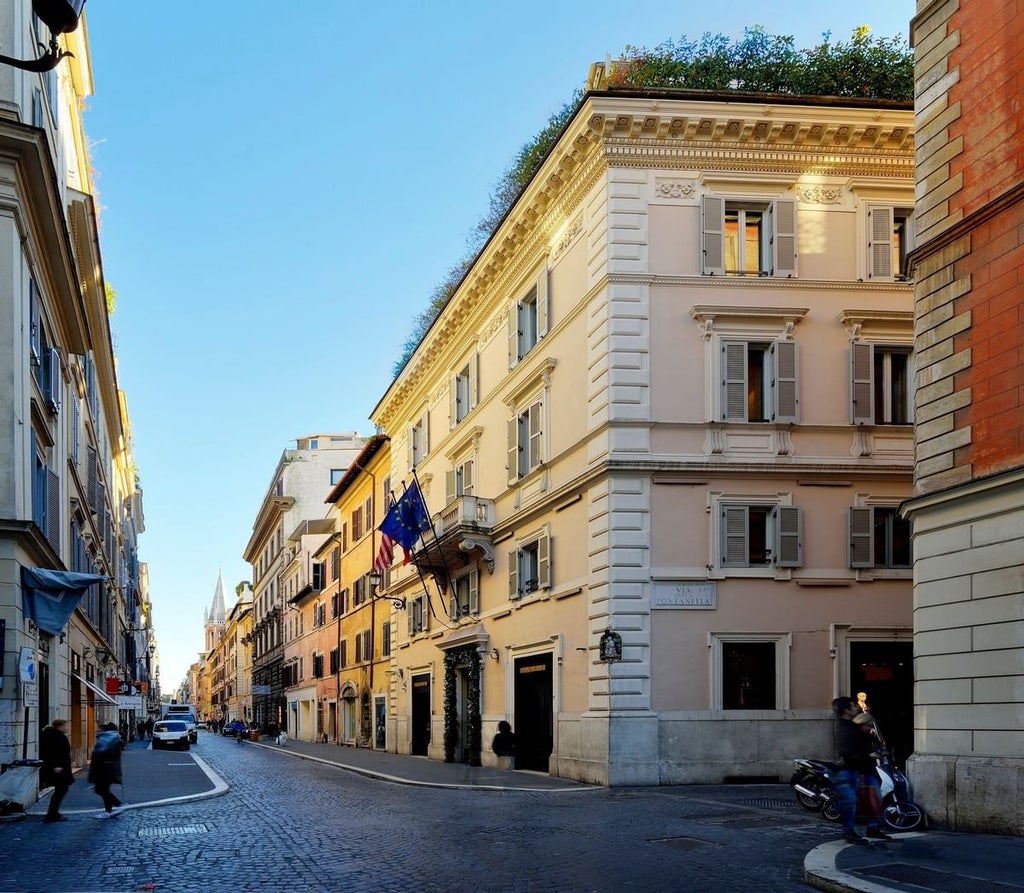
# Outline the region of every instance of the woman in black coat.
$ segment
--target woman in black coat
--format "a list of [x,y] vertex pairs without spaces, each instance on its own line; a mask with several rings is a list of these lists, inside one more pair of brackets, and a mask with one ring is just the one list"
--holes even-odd
[[94,785],[94,790],[101,796],[105,810],[97,815],[101,818],[108,818],[118,813],[121,802],[110,790],[112,784],[123,784],[121,757],[123,742],[114,723],[102,725],[92,752],[88,776],[88,781]]
[[67,737],[67,719],[55,718],[50,725],[44,727],[40,735],[40,758],[42,765],[40,772],[40,782],[42,787],[54,787],[44,821],[51,822],[66,821],[66,817],[60,814],[59,808],[74,780],[72,772],[71,747]]

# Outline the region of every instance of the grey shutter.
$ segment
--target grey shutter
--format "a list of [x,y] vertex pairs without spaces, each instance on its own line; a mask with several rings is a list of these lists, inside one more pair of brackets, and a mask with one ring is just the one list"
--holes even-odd
[[543,434],[541,421],[542,415],[542,403],[538,402],[531,405],[528,410],[529,428],[529,442],[528,465],[530,472],[543,462],[542,447],[542,438]]
[[459,375],[453,375],[450,380],[450,429],[454,429],[460,419],[459,408]]
[[772,344],[772,353],[774,358],[773,377],[773,418],[775,422],[794,423],[799,422],[798,357],[798,345],[791,341],[777,341]]
[[462,464],[462,494],[466,496],[473,496],[473,484],[474,462],[471,458]]
[[468,405],[465,412],[471,411],[478,404],[479,355],[475,350],[469,358],[468,369],[469,378],[468,387]]
[[549,589],[551,584],[550,566],[551,562],[551,543],[548,535],[544,534],[538,541],[537,556],[538,554],[537,585],[537,589]]
[[41,317],[38,296],[35,281],[30,279],[29,297],[30,341],[30,358],[35,364],[41,361]]
[[778,506],[775,511],[776,517],[775,546],[776,566],[781,567],[798,567],[802,565],[802,515],[799,507],[785,506]]
[[726,421],[742,422],[747,420],[746,344],[742,342],[722,342],[722,371],[721,418]]
[[893,208],[884,206],[869,206],[867,211],[868,225],[868,278],[880,278],[891,279],[895,273],[892,268]]
[[420,422],[421,428],[422,451],[421,460],[427,457],[430,451],[430,414],[429,408],[425,410]]
[[517,415],[512,417],[507,424],[508,483],[511,485],[515,484],[519,478],[519,420]]
[[470,574],[468,583],[469,585],[469,613],[473,615],[478,615],[480,610],[479,605],[479,573],[475,568]]
[[851,344],[851,380],[850,388],[851,398],[851,423],[855,425],[873,424],[875,416],[873,402],[874,396],[873,379],[873,343],[855,342]]
[[519,349],[519,301],[513,301],[510,307],[508,317],[508,363],[509,369],[513,368],[520,360]]
[[55,413],[59,412],[61,405],[62,380],[60,355],[56,348],[50,347],[47,361],[49,365],[48,372],[48,393],[46,394],[51,411]]
[[415,426],[411,426],[408,430],[408,434],[407,463],[410,470],[415,468],[417,459],[416,450],[416,430]]
[[449,596],[449,600],[448,613],[450,618],[456,620],[460,617],[460,613],[458,601],[458,590],[456,580],[450,579],[448,584]]
[[456,469],[446,470],[445,477],[445,506],[450,504],[457,498],[456,481]]
[[704,275],[725,275],[724,262],[725,200],[710,196],[705,196],[702,200],[702,271]]
[[789,200],[779,200],[774,202],[771,209],[772,245],[772,257],[773,267],[771,275],[775,277],[796,277],[796,267],[797,242],[796,233],[796,202]]
[[547,334],[549,327],[549,273],[546,263],[538,276],[536,287],[537,331],[538,340]]
[[513,549],[508,553],[509,571],[509,600],[516,600],[520,597],[519,582],[519,549]]
[[749,554],[747,538],[748,510],[746,506],[733,506],[722,508],[722,566],[745,567],[749,565]]
[[90,510],[95,514],[98,510],[98,455],[96,450],[91,445],[87,447],[87,499]]
[[46,527],[45,534],[48,541],[53,548],[55,552],[60,552],[60,503],[59,478],[51,469],[46,468]]
[[853,568],[867,568],[873,566],[873,510],[869,507],[851,507],[849,511],[848,523],[849,565]]

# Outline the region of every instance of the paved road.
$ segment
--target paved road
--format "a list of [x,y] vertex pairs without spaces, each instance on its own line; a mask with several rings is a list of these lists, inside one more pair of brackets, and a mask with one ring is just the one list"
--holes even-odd
[[788,786],[698,786],[558,792],[455,790],[412,787],[361,777],[327,765],[288,758],[270,748],[240,747],[228,739],[204,736],[200,755],[231,787],[226,795],[196,802],[127,811],[110,821],[76,814],[67,822],[49,825],[35,819],[0,826],[0,891],[197,891],[344,891],[350,893],[481,891],[524,893],[603,891],[808,891],[802,879],[804,855],[819,843],[835,837],[835,829],[797,807]]

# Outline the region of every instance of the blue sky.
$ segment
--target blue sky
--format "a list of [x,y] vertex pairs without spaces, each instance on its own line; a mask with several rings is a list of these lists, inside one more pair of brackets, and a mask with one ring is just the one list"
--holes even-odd
[[840,40],[864,23],[878,36],[907,35],[915,0],[865,0],[856,4],[735,0],[727,5],[607,0],[515,3],[284,3],[267,0],[166,3],[90,0],[86,8],[96,88],[85,115],[98,193],[104,273],[119,295],[112,321],[120,385],[128,395],[147,524],[139,555],[148,565],[165,690],[178,685],[203,645],[202,619],[222,569],[230,608],[236,583],[251,576],[242,554],[280,452],[301,435],[340,431],[373,432],[367,416],[387,387],[413,319],[466,247],[468,233],[487,211],[492,189],[516,153],[583,84],[591,62],[618,55],[627,44],[647,47],[709,32],[739,37],[747,25],[794,36],[798,47],[813,46],[827,29]]

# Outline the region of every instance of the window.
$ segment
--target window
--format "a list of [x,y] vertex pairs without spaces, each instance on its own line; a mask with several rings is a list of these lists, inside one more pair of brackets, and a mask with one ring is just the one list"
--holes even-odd
[[347,648],[347,640],[341,640],[339,647],[340,651],[339,656],[339,664],[341,668],[348,667]]
[[475,352],[463,367],[453,377],[450,390],[450,426],[453,428],[467,416],[477,403],[477,379],[478,359]]
[[374,525],[373,495],[366,499],[364,506],[364,514],[365,528],[366,532],[370,532]]
[[345,474],[346,469],[338,469],[332,468],[330,471],[330,485],[333,486],[337,484]]
[[851,420],[854,425],[875,424],[909,425],[913,423],[913,361],[911,347],[898,346],[892,347],[864,342],[854,342],[851,346]]
[[789,709],[788,683],[788,654],[791,643],[790,634],[763,633],[743,633],[735,634],[713,633],[709,636],[712,664],[712,708],[722,710],[772,710]]
[[724,504],[720,506],[721,529],[720,533],[721,563],[722,568],[783,567],[799,567],[802,562],[802,521],[800,508],[769,504],[732,505]]
[[703,273],[707,275],[791,277],[796,276],[796,204],[792,201],[733,201],[707,195],[702,201]]
[[391,654],[391,625],[388,620],[381,625],[381,657],[389,657]]
[[339,613],[342,614],[347,613],[349,609],[349,590],[345,588],[341,590],[339,597]]
[[409,601],[409,634],[412,635],[428,630],[429,626],[429,609],[426,599],[427,595],[421,595]]
[[539,467],[542,461],[543,433],[542,417],[543,405],[542,400],[536,400],[508,421],[509,483],[514,483]]
[[308,443],[309,444],[308,448],[311,450],[318,450],[319,442],[317,438],[311,438]]
[[363,641],[363,657],[365,661],[373,661],[372,630],[368,629],[362,633]]
[[509,553],[509,600],[516,600],[537,591],[550,588],[550,557],[551,539],[546,532],[525,542]]
[[867,210],[867,248],[868,278],[901,281],[907,278],[907,256],[914,245],[914,231],[913,208],[876,205],[868,205]]
[[425,412],[410,429],[409,438],[409,453],[408,457],[410,468],[414,468],[425,459],[429,451],[429,414]]
[[450,597],[450,616],[454,619],[479,614],[479,577],[478,570],[474,569],[468,573],[454,579],[451,584],[452,590]]
[[363,638],[361,633],[357,633],[355,637],[355,663],[361,663],[363,660]]
[[314,653],[312,656],[313,674],[314,678],[322,678],[324,675],[324,664],[323,655]]
[[795,423],[799,421],[798,360],[797,344],[792,341],[723,341],[721,345],[721,418],[726,421],[739,422],[766,422]]
[[473,481],[474,459],[466,459],[446,472],[446,505],[460,497],[473,495]]
[[329,656],[329,671],[332,675],[338,673],[340,669],[340,661],[339,648],[335,648],[330,651]]
[[312,565],[312,590],[319,591],[323,589],[325,584],[324,575],[324,564],[321,562],[314,562]]
[[363,533],[363,525],[362,521],[363,517],[362,510],[362,506],[353,510],[351,518],[352,539],[354,543],[362,537]]
[[509,311],[509,368],[513,367],[528,354],[547,333],[549,313],[548,272],[546,265],[540,272],[536,280],[521,298],[515,301]]
[[330,552],[330,566],[331,580],[337,582],[340,578],[340,554],[339,549],[335,548]]
[[852,507],[849,511],[849,563],[852,568],[910,568],[912,564],[911,529],[909,520],[901,518],[895,506]]

